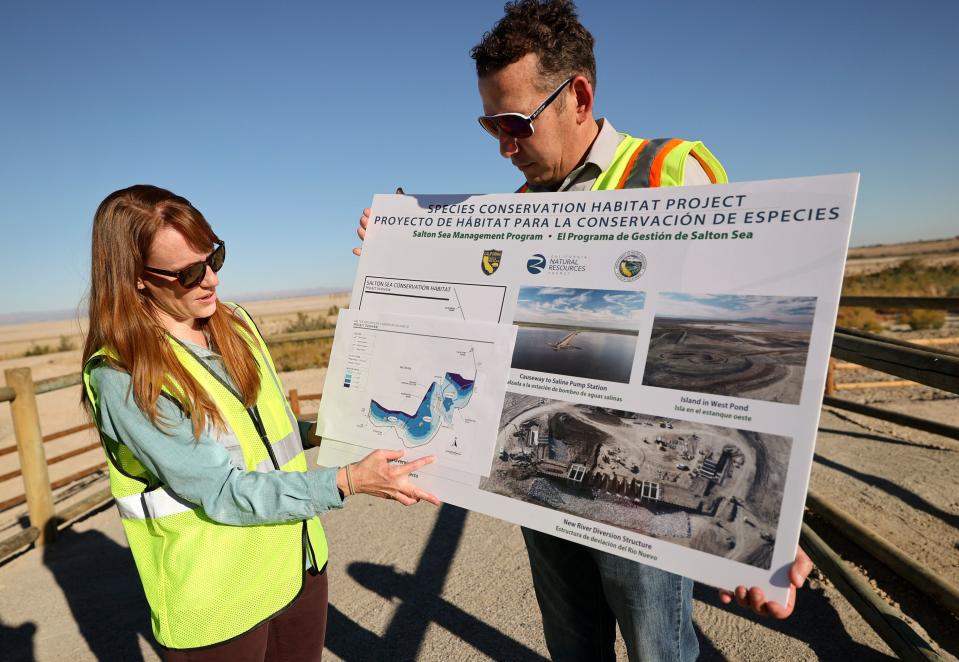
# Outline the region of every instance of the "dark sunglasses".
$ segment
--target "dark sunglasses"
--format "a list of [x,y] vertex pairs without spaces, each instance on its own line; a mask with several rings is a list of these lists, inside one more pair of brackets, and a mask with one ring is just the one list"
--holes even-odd
[[502,134],[512,138],[528,138],[534,134],[533,122],[559,95],[564,88],[573,81],[575,77],[570,77],[560,85],[543,101],[541,105],[528,116],[518,113],[504,113],[479,117],[478,121],[482,128],[495,138],[499,139]]
[[198,286],[205,277],[207,265],[215,273],[221,269],[225,260],[225,245],[223,241],[217,241],[214,249],[204,261],[194,263],[178,271],[172,271],[149,267],[144,267],[144,271],[174,277],[185,288],[192,288]]

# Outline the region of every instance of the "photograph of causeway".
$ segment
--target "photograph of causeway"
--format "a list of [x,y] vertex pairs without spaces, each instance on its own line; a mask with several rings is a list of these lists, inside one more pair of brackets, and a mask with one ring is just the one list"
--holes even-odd
[[770,568],[791,444],[790,438],[511,393],[507,393],[490,476],[480,482],[481,489],[633,531],[760,568]]
[[550,287],[522,287],[519,293],[513,323],[519,327],[512,362],[513,368],[621,383],[629,383],[637,342],[640,316],[645,300],[644,292]]
[[642,383],[650,386],[792,404],[798,404],[800,400],[816,298],[743,295],[698,295],[679,293],[660,293]]

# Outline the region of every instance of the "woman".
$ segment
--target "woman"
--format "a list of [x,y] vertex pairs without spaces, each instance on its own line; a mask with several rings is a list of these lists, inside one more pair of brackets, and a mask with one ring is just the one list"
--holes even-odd
[[286,660],[319,659],[323,649],[327,601],[327,545],[318,513],[341,507],[345,496],[363,492],[409,504],[438,499],[409,482],[408,474],[433,460],[427,457],[398,468],[388,463],[402,452],[376,451],[352,466],[308,471],[301,440],[309,428],[292,416],[268,351],[250,316],[241,307],[221,302],[215,296],[226,248],[202,215],[185,199],[159,187],[138,185],[111,193],[98,207],[93,226],[89,328],[83,353],[84,401],[89,407],[109,459],[111,486],[151,610],[153,631],[168,660]]

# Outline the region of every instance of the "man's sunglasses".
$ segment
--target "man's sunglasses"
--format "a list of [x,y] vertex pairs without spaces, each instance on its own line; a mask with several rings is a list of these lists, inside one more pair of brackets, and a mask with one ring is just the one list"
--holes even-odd
[[575,77],[570,77],[561,84],[543,101],[541,105],[528,116],[518,113],[503,113],[494,115],[482,116],[478,118],[479,123],[489,134],[498,139],[503,135],[514,139],[531,137],[534,133],[533,122],[559,95],[564,88],[573,81]]
[[207,266],[215,273],[219,271],[225,262],[225,245],[223,241],[217,241],[214,249],[205,260],[191,264],[178,271],[172,271],[149,267],[144,267],[145,271],[158,274],[175,277],[182,287],[189,289],[198,286],[204,279]]

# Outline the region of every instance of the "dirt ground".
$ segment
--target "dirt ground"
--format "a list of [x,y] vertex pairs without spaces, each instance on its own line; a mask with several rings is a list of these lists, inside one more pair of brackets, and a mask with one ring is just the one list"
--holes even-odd
[[[395,504],[362,497],[323,518],[331,543],[331,605],[326,660],[543,660],[547,655],[519,528],[456,508],[421,505],[404,510]],[[0,562],[0,657],[4,660],[157,660],[144,601],[114,507],[107,506],[68,528],[57,545],[44,550],[30,549]],[[810,489],[828,499],[954,585],[959,585],[959,442],[826,407],[822,415]],[[810,585],[800,593],[795,615],[782,623],[759,618],[720,605],[712,589],[697,586],[694,616],[704,660],[887,660],[893,655],[826,578],[814,571]],[[959,656],[959,622],[833,531],[824,527],[824,537],[874,585],[948,660]],[[959,426],[959,398],[923,387],[840,391],[839,396]],[[60,430],[85,420],[77,404],[79,391],[76,387],[38,396],[44,433]],[[2,361],[0,367],[30,366],[36,379],[77,371],[78,351]],[[340,303],[317,296],[310,309],[293,300],[248,305],[259,322],[305,310],[314,315]],[[324,370],[305,370],[283,375],[285,386],[305,393],[320,391]],[[103,461],[99,449],[51,465],[52,480]],[[102,475],[56,492],[58,508],[106,485]],[[0,540],[24,525],[23,506],[0,512]],[[48,443],[48,458],[92,442],[87,432]],[[0,449],[13,443],[8,407],[0,405]],[[840,371],[840,382],[879,378],[866,370]],[[0,501],[22,490],[17,479],[0,482]],[[0,456],[0,475],[16,469],[15,453]],[[56,340],[64,327],[44,326],[39,331]],[[316,402],[305,402],[304,412],[316,411]],[[625,649],[618,642],[619,658],[625,660]],[[13,341],[30,342],[29,334]]]

